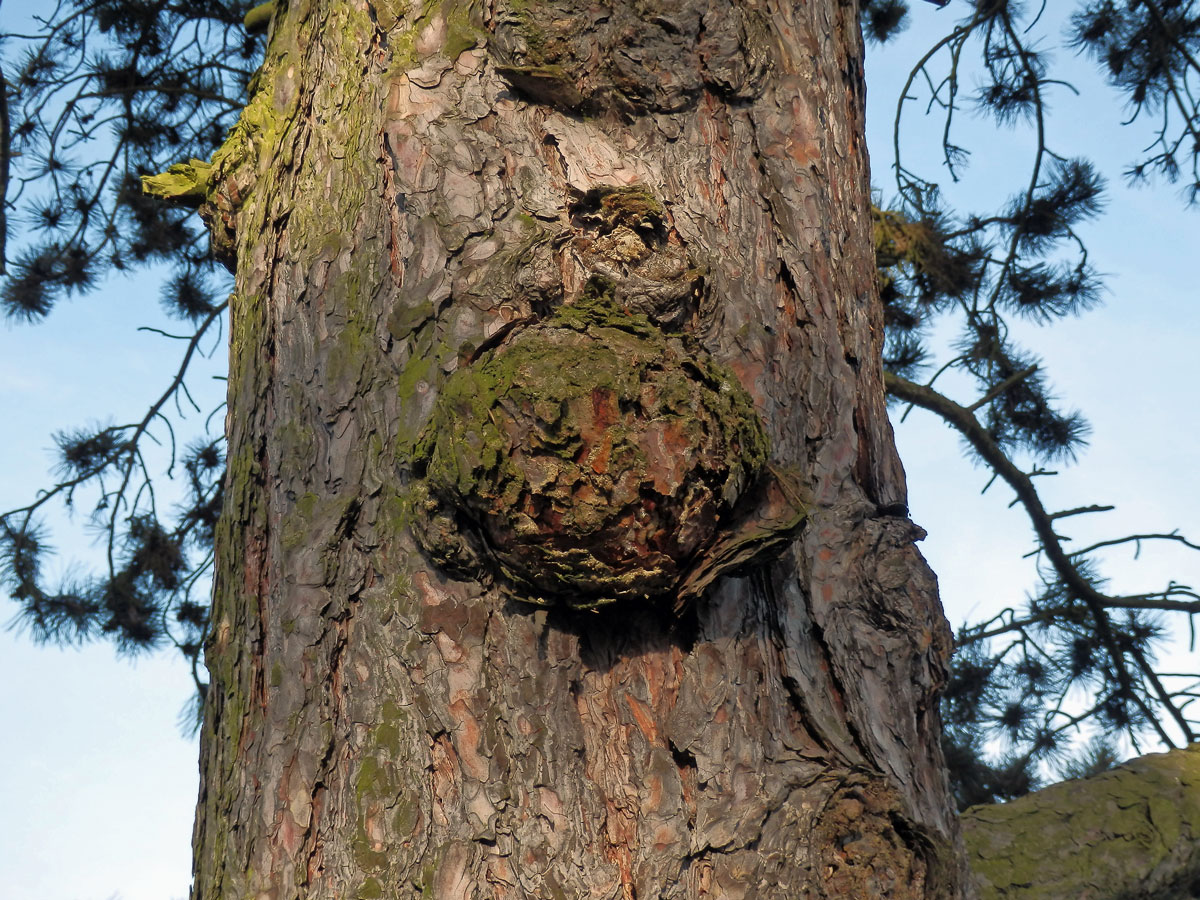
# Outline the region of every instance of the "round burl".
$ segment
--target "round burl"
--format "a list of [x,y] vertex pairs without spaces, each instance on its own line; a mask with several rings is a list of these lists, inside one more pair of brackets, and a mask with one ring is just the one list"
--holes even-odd
[[449,378],[417,446],[417,465],[431,494],[478,529],[507,581],[524,600],[584,607],[625,598],[648,598],[670,592],[713,540],[724,519],[766,462],[766,439],[751,400],[736,378],[684,336],[667,334],[642,315],[623,310],[603,296],[560,308],[552,317],[521,332]]

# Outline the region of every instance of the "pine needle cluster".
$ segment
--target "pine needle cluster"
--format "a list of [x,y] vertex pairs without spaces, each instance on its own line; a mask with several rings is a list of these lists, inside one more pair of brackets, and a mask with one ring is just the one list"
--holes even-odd
[[[1039,786],[1049,771],[1068,775],[1111,757],[1114,736],[1138,749],[1150,734],[1169,747],[1197,739],[1200,721],[1187,711],[1200,677],[1162,673],[1153,661],[1172,633],[1164,617],[1200,614],[1200,594],[1178,582],[1125,597],[1108,591],[1100,572],[1104,549],[1165,540],[1200,549],[1176,533],[1125,535],[1068,553],[1058,525],[1064,518],[1111,509],[1100,504],[1055,512],[1045,509],[1034,480],[1054,473],[1046,466],[1072,461],[1088,441],[1089,425],[1079,412],[1062,406],[1052,393],[1042,361],[1011,339],[1014,319],[1046,326],[1097,306],[1103,287],[1090,263],[1080,227],[1103,211],[1105,183],[1090,161],[1060,154],[1052,147],[1048,97],[1069,88],[1052,73],[1051,59],[1034,40],[1043,7],[1004,0],[962,0],[962,15],[911,71],[895,125],[897,150],[905,103],[918,98],[943,119],[942,167],[956,181],[970,156],[954,139],[956,116],[975,114],[1003,127],[1028,127],[1036,140],[1034,150],[1024,183],[999,209],[976,213],[947,208],[937,184],[919,175],[900,158],[895,161],[895,197],[874,209],[876,250],[886,327],[884,361],[892,399],[932,411],[958,431],[968,452],[1011,488],[1032,522],[1042,584],[1023,603],[961,631],[943,704],[946,752],[957,798],[963,806],[1012,798]],[[1067,44],[1100,60],[1104,76],[1128,98],[1134,115],[1158,114],[1152,155],[1134,164],[1129,173],[1138,179],[1156,173],[1174,181],[1200,158],[1197,54],[1200,49],[1200,3],[1177,0],[1083,3],[1070,20]],[[863,9],[865,35],[881,42],[897,35],[911,12],[904,2],[870,0]],[[966,377],[975,394],[970,404],[954,403],[938,385],[950,372]],[[935,353],[929,339],[935,325],[958,330],[949,352]]]
[[[27,506],[0,515],[0,583],[19,608],[17,623],[37,640],[70,643],[106,637],[127,653],[173,644],[191,661],[199,690],[205,685],[199,656],[207,622],[207,580],[224,470],[223,439],[207,437],[176,447],[176,424],[187,407],[201,414],[187,390],[186,375],[205,335],[217,346],[228,281],[209,255],[207,238],[191,210],[175,208],[143,193],[139,176],[164,170],[182,158],[208,156],[233,124],[244,103],[246,87],[261,54],[261,38],[241,27],[247,4],[236,0],[60,0],[34,19],[30,34],[5,34],[0,43],[0,191],[0,309],[9,320],[34,323],[49,315],[60,300],[92,291],[109,274],[151,265],[165,271],[160,300],[168,313],[186,323],[184,334],[162,334],[183,344],[181,367],[140,421],[119,425],[94,425],[57,434],[55,480]],[[70,510],[81,503],[100,538],[106,562],[99,572],[52,580],[44,512],[57,501]],[[147,448],[158,443],[166,449],[165,472],[157,472]],[[163,479],[174,479],[178,505],[159,502]]]
[[[0,182],[6,201],[0,228],[0,308],[8,318],[33,321],[46,317],[60,299],[92,289],[107,272],[147,263],[167,263],[177,272],[163,293],[168,310],[194,322],[216,306],[206,274],[213,266],[202,231],[188,210],[174,208],[142,193],[139,176],[165,170],[169,164],[193,155],[207,157],[236,119],[262,43],[240,27],[246,4],[232,0],[181,3],[162,0],[60,0],[46,16],[37,18],[35,35],[4,35],[3,153],[0,157]],[[9,250],[10,238],[20,234],[19,246]]]

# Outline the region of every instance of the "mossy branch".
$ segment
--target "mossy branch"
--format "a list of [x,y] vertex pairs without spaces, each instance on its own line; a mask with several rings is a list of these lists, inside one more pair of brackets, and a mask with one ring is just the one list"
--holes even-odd
[[1194,896],[1194,886],[1200,874],[1200,806],[1196,799],[1200,784],[1200,744],[1189,748],[1142,757],[1092,777],[1066,782],[1003,804],[971,807],[962,816],[964,836],[982,900],[1034,900],[1085,895],[1099,900],[1140,897],[1175,900]]
[[243,19],[243,25],[248,33],[266,32],[277,5],[277,0],[269,0],[253,7],[246,13]]
[[172,201],[184,206],[199,207],[208,197],[211,184],[212,164],[192,158],[186,163],[181,163],[170,166],[166,172],[141,177],[143,193]]

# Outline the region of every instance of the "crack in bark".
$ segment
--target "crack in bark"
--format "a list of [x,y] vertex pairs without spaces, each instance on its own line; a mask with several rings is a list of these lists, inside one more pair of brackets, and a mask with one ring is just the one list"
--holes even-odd
[[404,266],[400,256],[399,244],[402,231],[399,204],[399,197],[394,178],[394,158],[387,133],[383,130],[381,137],[380,165],[383,176],[383,188],[382,197],[384,205],[388,212],[389,230],[387,242],[391,272],[398,284],[403,280]]

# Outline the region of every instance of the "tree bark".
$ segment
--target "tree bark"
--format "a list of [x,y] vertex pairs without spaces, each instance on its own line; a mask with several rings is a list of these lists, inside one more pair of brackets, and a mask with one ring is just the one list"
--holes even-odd
[[961,818],[968,849],[982,900],[1056,900],[1067,897],[1089,900],[1187,900],[1200,894],[1200,744],[1189,748],[1142,757],[1087,779],[1064,782],[1004,804],[972,807]]
[[[884,404],[863,127],[862,49],[855,4],[833,0],[435,0],[362,3],[298,0],[274,12],[268,55],[240,124],[216,155],[206,208],[215,251],[236,262],[228,417],[230,479],[219,534],[193,897],[197,900],[376,897],[737,898],[951,898],[971,895],[939,750],[936,698],[951,644],[931,574],[918,553]],[[523,368],[504,377],[503,364],[556,350],[561,370],[589,372],[614,354],[609,338],[627,342],[636,398],[601,384],[573,383],[543,403]],[[550,425],[571,434],[571,458],[548,451]],[[697,418],[659,411],[678,388]],[[501,399],[462,416],[479,384]],[[779,513],[781,495],[806,519]]]

